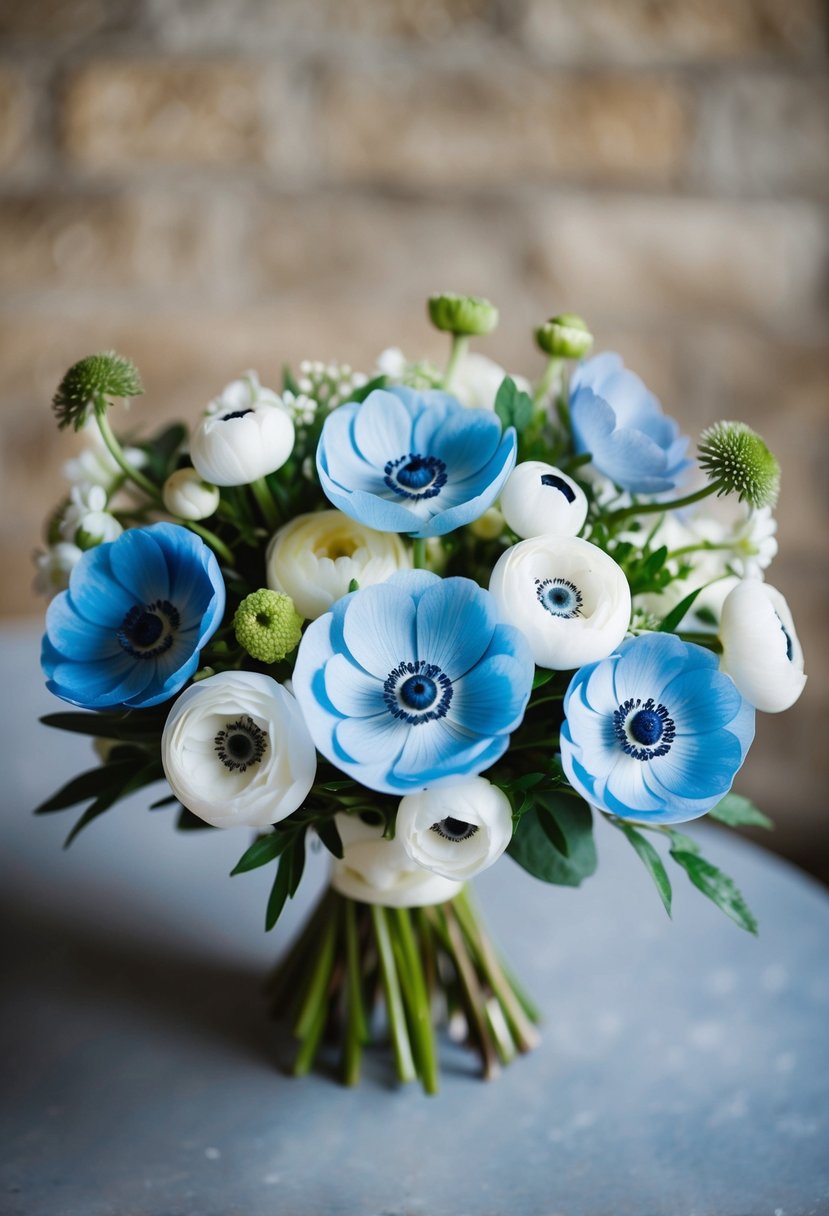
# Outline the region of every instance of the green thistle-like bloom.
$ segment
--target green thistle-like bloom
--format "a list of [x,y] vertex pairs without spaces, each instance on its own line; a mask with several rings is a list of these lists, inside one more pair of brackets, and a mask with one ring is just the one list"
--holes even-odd
[[740,501],[747,501],[752,508],[773,507],[777,500],[780,482],[780,465],[759,435],[744,423],[723,420],[708,428],[701,434],[699,445],[699,464],[712,483],[718,484],[718,495],[737,494]]
[[459,336],[483,336],[494,330],[498,323],[499,315],[497,307],[484,298],[458,295],[454,293],[441,293],[430,296],[428,302],[428,311],[430,319],[437,329]]
[[573,359],[583,358],[590,350],[594,340],[584,320],[576,314],[566,313],[553,317],[535,330],[535,340],[540,349],[551,357]]
[[270,664],[280,661],[298,645],[301,635],[302,617],[297,613],[293,600],[286,594],[266,589],[260,589],[248,595],[241,603],[234,616],[233,625],[236,639],[251,657]]
[[65,374],[53,398],[52,406],[61,429],[72,424],[77,432],[86,420],[90,408],[106,409],[107,399],[135,397],[142,394],[144,390],[136,367],[130,360],[112,351],[89,356],[74,364]]

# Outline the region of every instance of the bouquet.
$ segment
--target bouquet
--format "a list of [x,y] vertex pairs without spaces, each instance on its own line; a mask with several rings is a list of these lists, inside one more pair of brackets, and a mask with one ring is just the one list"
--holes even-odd
[[445,369],[386,350],[370,374],[316,361],[285,370],[279,390],[264,387],[252,371],[226,386],[189,429],[177,423],[155,436],[117,439],[110,420],[117,403],[143,392],[136,367],[115,352],[86,357],[68,371],[53,400],[58,424],[83,432],[88,447],[66,467],[72,491],[48,522],[48,547],[37,556],[39,587],[50,595],[41,660],[49,690],[75,709],[46,716],[47,725],[91,736],[98,761],[37,809],[42,814],[80,807],[69,841],[122,798],[166,779],[169,788],[150,807],[177,816],[177,827],[252,830],[233,875],[269,866],[274,877],[265,920],[270,930],[299,886],[311,841],[331,853],[330,885],[269,983],[274,1010],[294,1026],[297,1074],[333,1051],[346,1084],[357,1082],[365,1045],[390,1043],[398,1077],[438,1088],[437,1024],[477,1050],[485,1077],[537,1043],[539,1016],[482,923],[467,883],[506,854],[539,880],[576,887],[596,870],[593,817],[601,814],[630,841],[670,915],[672,863],[741,927],[755,933],[757,924],[736,887],[676,825],[706,814],[728,825],[769,823],[746,799],[728,792],[753,738],[755,711],[779,712],[797,700],[805,681],[802,652],[785,598],[762,577],[774,554],[779,465],[760,437],[741,422],[723,421],[702,432],[696,462],[686,456],[689,441],[640,379],[613,352],[590,356],[593,339],[579,316],[554,316],[534,333],[547,365],[534,385],[467,347],[497,324],[498,312],[487,300],[442,293],[429,299],[430,320],[452,340]]

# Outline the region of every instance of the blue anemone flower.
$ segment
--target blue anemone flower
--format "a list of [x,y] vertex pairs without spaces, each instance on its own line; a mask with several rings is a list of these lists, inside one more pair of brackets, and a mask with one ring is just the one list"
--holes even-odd
[[564,700],[565,719],[560,736],[562,763],[571,785],[590,803],[615,816],[646,822],[669,823],[693,819],[706,813],[727,793],[753,739],[755,713],[730,678],[719,671],[714,653],[664,632],[629,638],[612,656],[581,668],[572,679]]
[[362,403],[348,402],[331,413],[325,421],[317,451],[317,466],[322,488],[332,504],[359,522],[379,531],[407,533],[419,539],[443,535],[480,517],[497,498],[515,463],[517,443],[513,427],[503,434],[500,421],[492,411],[466,408],[450,395],[436,391],[418,392],[399,385],[387,390],[374,390]]
[[595,468],[620,487],[632,493],[656,494],[672,490],[691,461],[684,458],[689,442],[688,437],[680,435],[677,421],[664,415],[660,403],[638,376],[625,368],[620,355],[607,352],[587,360],[576,369],[570,381],[570,413],[576,449],[579,453],[589,452]]
[[330,612],[311,623],[301,641],[292,686],[318,750],[334,764],[367,787],[385,793],[403,794],[482,772],[506,751],[510,733],[521,722],[530,693],[535,668],[527,642],[518,629],[497,623],[494,597],[467,578],[445,578],[419,570],[399,572],[384,583],[359,590],[337,601]]
[[225,589],[217,560],[209,547],[185,527],[161,522],[149,527],[129,529],[113,542],[102,544],[85,552],[72,571],[68,590],[56,597],[48,608],[41,660],[49,689],[62,699],[84,708],[99,709],[115,706],[148,707],[171,698],[197,670],[199,652],[221,623],[225,605]]

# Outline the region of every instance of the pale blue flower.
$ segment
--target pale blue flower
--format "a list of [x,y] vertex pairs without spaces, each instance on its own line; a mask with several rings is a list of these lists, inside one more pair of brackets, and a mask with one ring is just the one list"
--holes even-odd
[[580,669],[572,679],[564,700],[565,719],[560,736],[562,765],[571,784],[588,802],[615,816],[646,822],[669,823],[693,819],[706,813],[727,793],[754,737],[754,709],[741,695],[732,680],[717,669],[717,657],[710,651],[663,632],[630,638],[610,657]]
[[480,517],[495,502],[515,463],[517,441],[513,427],[503,434],[500,421],[492,411],[464,408],[453,396],[437,391],[419,392],[399,385],[387,390],[375,390],[361,403],[349,402],[333,411],[325,421],[317,451],[317,467],[322,488],[332,504],[359,522],[379,531],[407,533],[417,538],[443,535]]
[[426,571],[402,571],[385,582],[347,595],[308,627],[300,645],[292,685],[317,748],[330,761],[365,786],[381,792],[403,794],[482,772],[496,761],[508,747],[509,735],[521,722],[531,689],[534,667],[528,644],[518,629],[497,623],[494,598],[465,577],[444,579]]
[[632,493],[656,494],[672,490],[691,461],[684,458],[690,439],[681,435],[676,421],[664,415],[659,401],[646,387],[640,378],[625,368],[620,355],[607,352],[587,360],[576,369],[570,381],[570,411],[574,441],[577,453],[590,453],[594,467],[621,488]]
[[48,607],[41,659],[49,690],[64,700],[91,710],[116,706],[147,707],[166,701],[181,689],[198,668],[199,652],[221,623],[225,604],[225,589],[217,561],[209,547],[185,527],[159,522],[149,527],[129,529],[113,542],[102,544],[84,553],[71,572],[68,590],[56,597]]

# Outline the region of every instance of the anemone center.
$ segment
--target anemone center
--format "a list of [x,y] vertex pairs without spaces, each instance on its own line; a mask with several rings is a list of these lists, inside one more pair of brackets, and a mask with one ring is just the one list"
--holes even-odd
[[402,662],[390,672],[384,683],[383,696],[387,708],[394,717],[414,725],[445,717],[452,699],[453,683],[437,665],[421,660],[410,662]]
[[399,496],[417,500],[436,496],[447,482],[446,464],[436,456],[413,453],[409,453],[386,463],[384,471],[385,484]]
[[443,838],[455,842],[460,842],[468,839],[475,835],[479,829],[477,825],[451,817],[447,817],[431,825],[430,830],[435,832]]
[[553,616],[569,619],[582,615],[583,597],[578,587],[572,581],[559,577],[554,577],[541,580],[536,578],[535,583],[537,599],[543,608]]
[[238,719],[227,723],[225,727],[217,733],[214,739],[214,748],[221,762],[229,771],[243,773],[260,762],[267,748],[268,741],[265,732],[246,714]]
[[631,698],[620,704],[613,714],[613,732],[623,752],[638,760],[645,761],[667,754],[675,738],[675,724],[666,707],[649,697],[643,702],[641,698]]
[[169,649],[180,624],[180,616],[178,611],[168,600],[158,600],[148,605],[134,605],[126,614],[116,635],[118,642],[125,651],[134,657],[144,659],[157,657]]
[[785,626],[779,614],[775,613],[786,641],[786,653],[788,661],[792,661],[794,650],[793,641],[791,635]]
[[225,421],[242,418],[254,412],[252,408],[244,408],[246,409],[237,410],[229,412],[221,416],[221,420]]
[[540,479],[542,486],[554,488],[562,493],[567,501],[570,503],[574,502],[576,497],[574,490],[563,478],[554,474],[542,474]]

